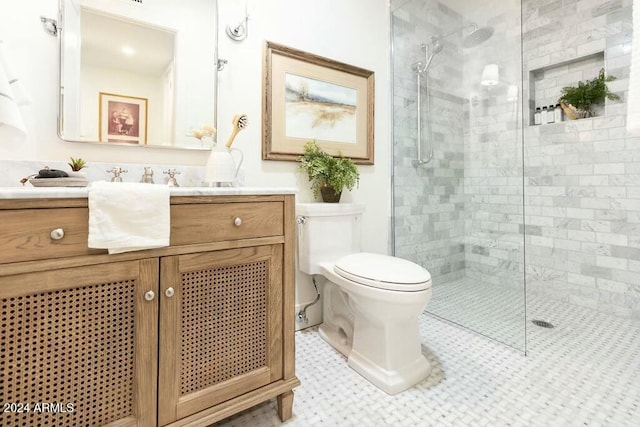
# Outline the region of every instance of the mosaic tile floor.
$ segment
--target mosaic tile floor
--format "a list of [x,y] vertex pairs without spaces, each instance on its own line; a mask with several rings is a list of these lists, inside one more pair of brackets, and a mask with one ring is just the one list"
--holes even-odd
[[[444,283],[434,283],[433,296],[427,308],[429,313],[465,327],[486,336],[506,344],[518,350],[525,351],[525,301],[523,287],[506,288],[467,277]],[[537,300],[529,299],[527,303],[529,308],[529,315],[543,316],[546,300]]]
[[[296,333],[297,375],[303,384],[295,390],[294,415],[285,426],[508,426],[601,426],[614,427],[637,426],[640,419],[640,323],[557,303],[549,303],[547,317],[556,327],[552,329],[529,328],[528,356],[496,342],[425,314],[420,319],[423,350],[433,367],[430,377],[406,392],[391,397],[373,386],[348,367],[344,358],[319,337],[315,327]],[[280,426],[273,400],[217,424],[217,426]]]

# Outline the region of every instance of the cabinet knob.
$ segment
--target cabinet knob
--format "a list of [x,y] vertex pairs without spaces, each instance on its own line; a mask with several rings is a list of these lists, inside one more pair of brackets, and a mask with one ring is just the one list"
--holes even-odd
[[174,288],[172,287],[170,287],[166,289],[165,292],[166,297],[172,297],[175,293]]
[[234,220],[234,225],[238,227],[241,226],[242,223],[242,219],[240,217],[236,217]]
[[155,297],[155,293],[152,291],[150,290],[146,292],[144,298],[145,296],[145,300],[150,301],[152,301]]
[[61,240],[64,236],[64,230],[61,228],[55,228],[57,229],[53,229],[50,233],[50,236],[52,240]]

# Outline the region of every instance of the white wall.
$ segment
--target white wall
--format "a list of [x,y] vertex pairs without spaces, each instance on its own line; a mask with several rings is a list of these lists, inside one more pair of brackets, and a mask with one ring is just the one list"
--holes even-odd
[[[218,124],[219,139],[226,140],[231,130],[231,118],[239,112],[249,116],[249,126],[239,134],[234,145],[246,154],[243,167],[246,186],[296,186],[300,188],[299,201],[311,201],[306,178],[298,172],[296,162],[261,161],[262,65],[264,40],[268,40],[375,71],[375,166],[360,166],[361,180],[359,188],[343,194],[344,201],[353,201],[368,206],[364,218],[364,250],[386,253],[389,227],[390,197],[390,143],[389,20],[386,0],[324,0],[248,0],[249,22],[249,37],[243,42],[233,42],[223,33],[226,24],[235,24],[243,18],[245,1],[220,0],[220,57],[230,61],[220,76],[220,90]],[[7,42],[13,64],[34,99],[34,104],[23,109],[29,133],[29,139],[20,146],[7,146],[0,141],[0,160],[67,160],[70,156],[81,157],[88,161],[178,165],[205,165],[208,154],[203,152],[135,147],[120,147],[63,142],[56,135],[58,68],[58,40],[42,31],[39,16],[57,17],[57,0],[13,1],[10,10],[0,16],[0,38]]]

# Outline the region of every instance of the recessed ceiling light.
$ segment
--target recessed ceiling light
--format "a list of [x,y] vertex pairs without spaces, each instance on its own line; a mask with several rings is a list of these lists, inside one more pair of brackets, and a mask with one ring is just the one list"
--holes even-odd
[[122,46],[121,50],[123,54],[127,55],[128,56],[132,56],[137,52],[131,46],[125,45],[126,46]]

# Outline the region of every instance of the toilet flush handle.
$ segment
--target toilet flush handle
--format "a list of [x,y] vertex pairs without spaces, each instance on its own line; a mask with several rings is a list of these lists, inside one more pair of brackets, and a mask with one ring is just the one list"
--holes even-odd
[[[297,231],[297,236],[298,242],[301,241],[303,232],[303,226],[306,222],[306,217],[300,215],[296,215]],[[306,316],[304,310],[298,313],[298,320],[303,322],[306,324],[305,318]],[[295,254],[295,261],[296,265],[300,265],[299,262],[299,252],[296,247]],[[299,317],[302,315],[304,317]]]
[[[298,226],[297,229],[298,227],[297,235],[298,233],[298,238],[299,240],[302,236],[303,228],[302,229],[303,226],[306,222],[306,217],[301,215],[297,215],[299,216],[296,216],[296,222]],[[298,256],[298,252],[296,251],[296,258],[297,256]],[[296,259],[296,263],[297,261],[297,257]]]

